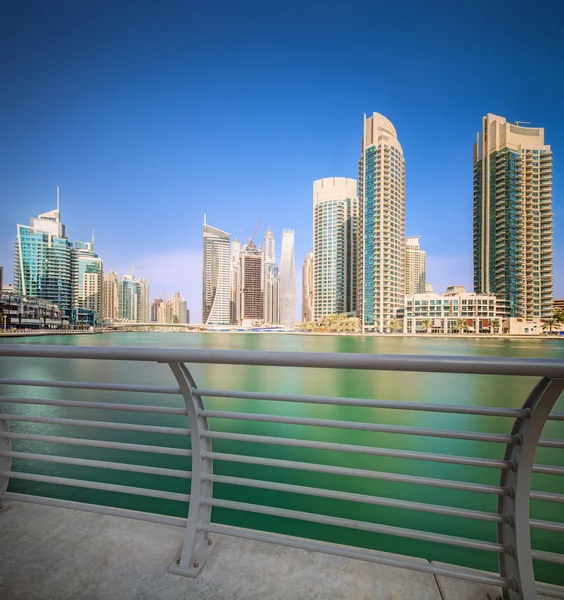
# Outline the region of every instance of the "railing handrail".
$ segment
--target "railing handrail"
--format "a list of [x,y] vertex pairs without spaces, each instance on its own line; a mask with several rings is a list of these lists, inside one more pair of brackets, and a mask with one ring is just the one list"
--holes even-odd
[[[172,370],[177,386],[0,378],[0,385],[25,386],[143,394],[168,394],[172,401],[182,397],[185,406],[170,406],[149,398],[150,403],[108,402],[98,393],[95,400],[11,395],[0,395],[0,499],[20,500],[70,508],[81,507],[81,503],[5,491],[9,478],[165,500],[188,506],[187,520],[108,507],[93,507],[95,511],[185,527],[183,551],[168,571],[195,577],[203,567],[214,541],[209,534],[218,533],[392,565],[465,580],[501,586],[509,600],[530,600],[542,591],[548,596],[564,598],[564,588],[550,589],[534,580],[533,560],[564,564],[564,555],[530,547],[530,527],[562,534],[564,523],[530,519],[529,500],[564,503],[564,494],[531,490],[531,474],[564,475],[564,467],[533,463],[537,447],[564,448],[564,439],[540,439],[546,421],[564,421],[564,413],[551,410],[564,389],[564,360],[465,356],[386,355],[345,353],[273,352],[155,348],[0,345],[0,357],[44,358],[158,362]],[[542,377],[520,408],[406,402],[386,400],[207,388],[198,386],[188,365],[193,364],[262,366],[490,375],[531,376]],[[499,558],[499,573],[480,573],[462,566],[415,562],[409,556],[393,558],[378,551],[212,523],[211,508],[215,507],[298,520],[497,553]],[[281,507],[217,498],[212,491],[215,483],[452,516],[497,524],[497,541],[486,540],[481,536],[459,536]],[[214,473],[215,461],[409,484],[411,489],[426,486],[498,496],[497,511],[487,512],[371,494],[367,495],[331,488],[321,488]],[[499,443],[506,446],[503,460],[363,445],[269,435],[209,428],[222,421],[267,423]],[[376,421],[338,420],[338,413],[318,418],[263,412],[258,408],[248,412],[235,405],[207,405],[207,398],[246,399],[268,404],[274,401],[446,414],[479,415],[513,420],[512,433],[455,429],[423,427]],[[303,462],[287,457],[232,453],[211,446],[217,440],[262,444],[443,463],[494,468],[500,471],[499,485],[448,478],[427,477],[399,472],[351,467],[325,460]],[[190,494],[186,488],[156,489],[123,484],[128,481],[109,483],[71,478],[11,469],[11,458],[79,467],[96,468],[182,480],[191,479]],[[175,463],[143,464],[102,460],[103,455],[69,456],[33,451],[22,444],[12,450],[11,442],[39,442],[150,453],[191,458],[191,470],[171,468]],[[46,435],[40,430],[9,431],[12,422],[113,430],[112,441]],[[175,435],[174,447],[129,443],[130,432]],[[72,415],[73,409],[122,411],[134,421],[97,420]],[[6,412],[1,409],[15,405],[51,406],[70,409],[70,413]],[[171,420],[147,423],[144,416],[150,414],[176,416]],[[123,443],[117,439],[126,431]]]
[[377,370],[494,375],[533,376],[557,378],[564,378],[564,359],[547,359],[502,357],[455,356],[312,352],[225,350],[210,350],[166,348],[102,347],[70,346],[47,346],[31,344],[0,345],[0,357],[20,357],[143,361],[168,363],[217,364],[260,366],[299,367],[342,369]]

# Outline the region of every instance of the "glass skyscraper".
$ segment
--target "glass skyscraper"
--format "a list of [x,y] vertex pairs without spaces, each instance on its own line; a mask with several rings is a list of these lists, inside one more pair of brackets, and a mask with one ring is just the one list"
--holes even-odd
[[544,129],[508,123],[505,118],[488,113],[482,120],[482,130],[478,133],[474,151],[474,288],[477,293],[493,293],[504,304],[506,316],[530,319],[546,318],[552,315],[553,288],[552,155],[550,146],[544,144]]
[[313,190],[313,259],[314,263],[313,274],[313,319],[317,321],[324,316],[337,314],[357,312],[357,239],[358,215],[357,180],[339,177],[315,180]]
[[15,292],[23,296],[44,299],[59,306],[63,319],[68,320],[72,319],[73,296],[72,244],[65,236],[65,227],[60,220],[60,213],[58,209],[41,214],[36,218],[30,219],[30,225],[17,225],[17,240],[15,245],[14,266],[14,282]]
[[359,204],[360,230],[359,242],[361,246],[362,268],[359,274],[358,296],[363,299],[360,307],[362,328],[384,333],[395,316],[396,310],[403,306],[404,290],[404,229],[405,207],[405,159],[393,124],[381,114],[374,113],[370,118],[364,117],[364,128],[359,165]]

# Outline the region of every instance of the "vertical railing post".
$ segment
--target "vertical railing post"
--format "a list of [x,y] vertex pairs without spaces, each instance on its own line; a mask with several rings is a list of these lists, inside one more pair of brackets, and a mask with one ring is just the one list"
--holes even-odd
[[[10,456],[0,455],[0,471],[5,471],[7,472],[11,470],[11,462],[12,460]],[[11,442],[10,438],[0,436],[0,452],[11,452]],[[5,475],[0,475],[0,495],[7,491],[9,481],[9,477]],[[0,433],[8,433],[8,422],[1,418],[3,411],[0,406]],[[3,505],[3,500],[0,496],[0,509]]]
[[213,464],[212,459],[205,456],[205,452],[211,452],[211,439],[202,437],[202,432],[209,429],[207,418],[200,416],[199,412],[204,409],[201,397],[192,395],[192,389],[197,387],[195,382],[187,367],[182,363],[168,363],[183,394],[189,420],[192,455],[192,468],[191,489],[187,523],[183,545],[179,559],[169,568],[169,572],[194,577],[200,572],[212,548],[212,540],[206,533],[201,530],[201,525],[209,523],[211,516],[211,506],[202,504],[203,498],[212,496],[212,482],[204,480],[204,475],[213,473]]
[[530,497],[532,474],[537,446],[545,423],[553,407],[564,388],[564,379],[553,379],[545,377],[535,386],[522,407],[528,410],[530,417],[516,419],[511,434],[519,436],[519,444],[507,444],[505,459],[513,464],[513,469],[502,470],[500,484],[510,489],[511,493],[500,497],[498,503],[498,512],[509,516],[509,522],[498,523],[498,542],[511,548],[511,554],[500,554],[499,563],[501,576],[511,578],[514,583],[513,589],[504,590],[504,598],[508,600],[536,600],[537,596],[531,551],[530,530]]

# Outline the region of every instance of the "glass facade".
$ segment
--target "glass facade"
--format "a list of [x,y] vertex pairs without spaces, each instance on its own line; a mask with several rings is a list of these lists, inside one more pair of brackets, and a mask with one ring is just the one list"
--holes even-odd
[[43,299],[58,305],[64,319],[71,320],[73,301],[72,268],[72,245],[67,238],[48,232],[41,231],[31,226],[17,225],[17,240],[15,246],[14,279],[14,285],[17,295]]

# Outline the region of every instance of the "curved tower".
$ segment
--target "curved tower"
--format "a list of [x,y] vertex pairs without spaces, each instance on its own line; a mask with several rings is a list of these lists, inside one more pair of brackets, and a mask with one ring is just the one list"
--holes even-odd
[[209,325],[213,324],[228,325],[230,321],[230,266],[231,262],[230,235],[226,232],[208,225],[204,221],[203,232],[203,285],[202,322]]
[[404,288],[404,226],[405,204],[405,164],[402,148],[393,125],[387,118],[377,112],[370,117],[364,116],[364,128],[359,165],[360,236],[359,241],[362,245],[362,267],[359,279],[359,292],[363,302],[360,307],[363,329],[383,332],[388,329],[390,321],[395,318],[395,310],[403,306]]

